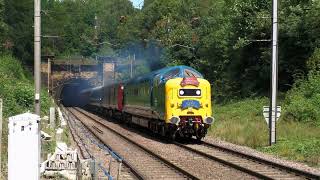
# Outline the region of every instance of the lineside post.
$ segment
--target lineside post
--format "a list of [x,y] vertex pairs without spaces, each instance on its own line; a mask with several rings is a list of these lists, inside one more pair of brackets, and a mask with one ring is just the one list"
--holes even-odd
[[134,77],[133,76],[133,58],[132,60],[131,55],[129,55],[129,58],[128,56],[130,63],[130,78]]
[[273,0],[273,15],[272,22],[273,26],[272,35],[272,64],[271,85],[271,97],[270,101],[269,120],[269,142],[270,146],[276,143],[276,129],[277,109],[277,96],[278,76],[278,0]]
[[47,83],[48,87],[48,92],[50,96],[51,94],[51,85],[50,87],[51,83],[51,60],[52,59],[48,58],[48,66],[47,64],[48,71],[47,69],[48,73],[48,79]]

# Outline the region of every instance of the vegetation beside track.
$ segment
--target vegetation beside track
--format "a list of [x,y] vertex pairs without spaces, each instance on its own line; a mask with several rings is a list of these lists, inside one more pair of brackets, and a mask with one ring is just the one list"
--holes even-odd
[[[290,92],[286,99],[282,104],[283,109],[282,116],[277,124],[277,144],[271,147],[268,146],[268,128],[262,113],[262,107],[269,104],[267,98],[247,99],[222,105],[216,105],[213,107],[216,120],[215,125],[209,130],[209,135],[215,137],[237,144],[251,147],[263,152],[265,152],[288,159],[305,163],[311,166],[320,167],[320,126],[315,125],[315,120],[303,121],[299,121],[299,119],[294,119],[290,116],[292,109],[292,103],[297,104],[293,94],[300,93],[296,92]],[[301,98],[299,103],[303,103],[309,100]]]
[[[4,117],[3,121],[2,148],[2,168],[3,176],[6,177],[7,169],[7,153],[8,121],[9,117],[29,111],[33,112],[34,96],[34,86],[32,78],[32,73],[23,68],[22,64],[16,59],[10,55],[0,55],[0,96],[3,100],[3,113]],[[52,103],[45,89],[43,89],[41,99],[42,112],[41,113],[43,116],[48,114],[49,108],[52,104]],[[44,152],[51,152],[55,144],[52,140],[43,145]],[[52,135],[54,131],[47,127],[47,122],[41,122],[44,131]]]

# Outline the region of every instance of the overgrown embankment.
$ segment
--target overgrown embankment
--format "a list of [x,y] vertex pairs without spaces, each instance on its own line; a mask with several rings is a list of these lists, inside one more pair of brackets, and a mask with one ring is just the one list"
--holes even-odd
[[266,123],[262,114],[262,107],[268,105],[269,103],[267,98],[248,99],[223,105],[218,105],[214,106],[214,115],[217,120],[215,124],[210,131],[210,135],[217,137],[230,142],[255,148],[261,151],[277,155],[292,160],[303,162],[316,167],[320,167],[320,72],[314,71],[309,73],[308,77],[297,81],[294,87],[288,92],[284,101],[280,102],[282,106],[282,116],[277,124],[277,144],[268,148],[268,128]]
[[[7,171],[7,149],[8,121],[8,117],[12,116],[29,111],[33,112],[34,98],[34,84],[32,78],[32,74],[24,69],[19,61],[10,55],[0,55],[0,96],[3,100],[3,112],[4,116],[3,125],[3,130],[2,153],[3,175],[5,175]],[[49,107],[51,103],[47,93],[43,89],[41,98],[42,114],[44,115],[48,114]]]
[[[2,55],[0,58],[0,96],[4,101],[4,117],[7,117],[28,111],[33,111],[34,103],[34,85],[31,72],[26,71],[18,60],[9,55]],[[50,105],[50,101],[48,95],[44,89],[42,92],[41,102],[42,110],[42,114],[47,114],[47,111]]]

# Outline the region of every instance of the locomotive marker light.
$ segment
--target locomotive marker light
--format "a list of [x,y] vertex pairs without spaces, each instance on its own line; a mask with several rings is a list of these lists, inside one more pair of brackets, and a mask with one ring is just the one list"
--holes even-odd
[[199,90],[197,90],[196,93],[197,95],[201,95],[201,91]]
[[184,95],[184,90],[180,90],[179,93],[180,95]]

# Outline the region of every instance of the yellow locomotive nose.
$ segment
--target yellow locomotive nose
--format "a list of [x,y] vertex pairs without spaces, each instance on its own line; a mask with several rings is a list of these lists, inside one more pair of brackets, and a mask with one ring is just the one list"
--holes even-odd
[[210,84],[207,80],[200,78],[176,78],[167,81],[165,87],[166,96],[165,115],[165,119],[166,123],[169,123],[177,126],[177,128],[184,132],[180,133],[183,135],[185,133],[193,133],[193,135],[197,135],[197,131],[200,130],[206,129],[214,122],[214,118],[212,117],[211,102],[211,95]]

